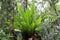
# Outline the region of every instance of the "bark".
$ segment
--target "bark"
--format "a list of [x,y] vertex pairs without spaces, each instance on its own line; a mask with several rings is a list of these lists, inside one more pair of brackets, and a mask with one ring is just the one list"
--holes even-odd
[[12,35],[13,33],[13,39],[16,40],[17,40],[17,36],[15,31],[14,28],[14,0],[11,0],[11,16],[10,21],[11,19],[11,26],[10,24]]

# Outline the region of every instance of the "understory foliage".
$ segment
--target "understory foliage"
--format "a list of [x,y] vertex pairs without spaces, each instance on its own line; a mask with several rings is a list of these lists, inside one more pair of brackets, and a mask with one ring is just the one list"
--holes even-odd
[[[20,4],[20,3],[17,3],[17,8],[18,8],[19,14],[18,16],[15,15],[15,20],[16,22],[15,23],[15,27],[18,28],[19,30],[21,30],[23,36],[27,37],[27,38],[34,34],[32,34],[36,32],[37,33],[37,31],[41,30],[43,28],[41,25],[44,20],[47,19],[47,15],[44,13],[44,14],[42,14],[41,16],[40,15],[37,15],[38,13],[36,12],[36,10],[35,10],[35,4],[34,3],[31,3],[30,9],[28,8],[26,9],[26,12],[24,12],[24,10]],[[29,36],[27,37],[27,36]],[[39,16],[39,17],[38,17]]]
[[[17,40],[22,40],[24,34],[25,35],[26,34],[30,37],[34,32],[38,34],[40,37],[41,35],[42,40],[60,40],[60,4],[58,4],[60,0],[44,0],[41,2],[38,0],[33,0],[33,3],[31,0],[31,4],[29,0],[28,1],[27,5],[28,5],[26,10],[24,12],[24,10],[21,4],[21,0],[14,0],[14,7],[15,5],[14,10],[14,29],[17,35]],[[11,1],[9,0],[0,0],[0,40],[13,40],[13,33],[12,35],[10,28],[11,30],[10,25],[10,18],[12,14],[11,13]],[[38,7],[41,3],[43,8],[42,7],[41,10],[39,10],[40,8],[38,8]],[[46,7],[44,7],[44,5],[48,6]],[[48,5],[45,4],[47,2]],[[42,12],[40,11],[42,10]],[[36,5],[37,3],[37,6]],[[44,8],[44,11],[43,9]]]

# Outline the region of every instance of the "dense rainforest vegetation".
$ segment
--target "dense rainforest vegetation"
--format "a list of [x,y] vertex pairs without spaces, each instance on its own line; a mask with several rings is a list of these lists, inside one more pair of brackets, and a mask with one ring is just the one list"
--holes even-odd
[[0,40],[60,40],[60,0],[0,0]]

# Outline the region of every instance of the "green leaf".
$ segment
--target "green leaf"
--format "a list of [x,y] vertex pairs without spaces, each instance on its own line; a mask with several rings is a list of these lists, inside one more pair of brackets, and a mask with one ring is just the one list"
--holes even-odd
[[35,26],[35,23],[33,21],[30,28],[32,30],[34,30]]
[[44,27],[39,26],[41,27],[38,27],[34,30],[38,31],[42,29]]
[[20,3],[17,2],[18,11],[19,11],[23,19],[25,19],[25,14],[24,10],[20,4]]
[[35,6],[34,2],[32,2],[31,7],[31,15],[32,23],[34,21],[35,13]]
[[60,5],[56,5],[57,12],[58,11],[60,10]]
[[[18,23],[19,25],[20,23],[21,29],[23,32],[25,31],[29,33],[33,32],[31,33],[33,33],[34,30],[38,27],[39,27],[39,25],[43,22],[41,21],[45,18],[43,17],[38,17],[38,19],[34,18],[36,17],[36,13],[35,10],[36,12],[35,7],[34,1],[31,5],[31,8],[30,6],[31,9],[27,8],[25,13],[22,7],[19,3],[17,3],[17,7],[19,12],[21,16],[15,17],[15,19]],[[22,17],[24,19],[19,18]],[[36,20],[35,21],[35,19],[36,19]]]
[[35,5],[33,1],[31,5],[31,10],[34,15],[35,9]]
[[7,22],[4,23],[9,25],[11,23],[9,19]]
[[27,26],[26,22],[22,21],[21,24],[23,26]]
[[36,21],[35,24],[37,26],[41,23],[42,19],[40,16]]
[[30,13],[31,13],[29,9],[26,10],[26,14],[25,18],[28,25],[29,25],[29,24],[31,20],[30,21],[31,18]]

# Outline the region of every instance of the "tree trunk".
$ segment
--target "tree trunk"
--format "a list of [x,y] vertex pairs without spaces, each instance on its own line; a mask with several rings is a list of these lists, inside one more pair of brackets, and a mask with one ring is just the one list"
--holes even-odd
[[14,28],[14,0],[11,0],[11,18],[10,16],[11,23],[10,28],[11,26],[11,31],[13,35],[13,39],[16,40],[17,40],[17,36],[15,31]]

